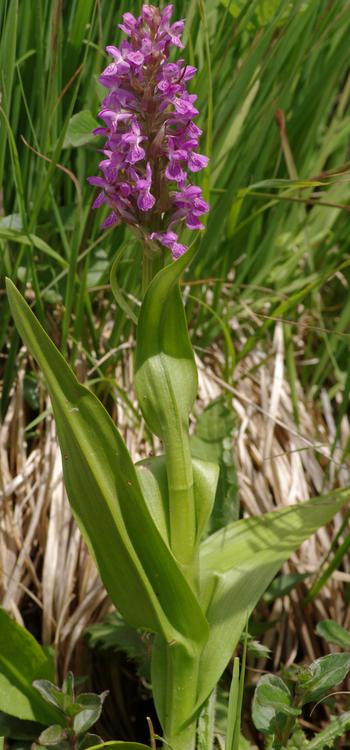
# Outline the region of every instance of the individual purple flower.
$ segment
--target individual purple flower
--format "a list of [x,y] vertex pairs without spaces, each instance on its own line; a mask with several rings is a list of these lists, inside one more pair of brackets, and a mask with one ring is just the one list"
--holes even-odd
[[206,213],[209,209],[208,204],[203,200],[201,190],[198,186],[188,185],[181,190],[175,193],[173,199],[173,204],[176,209],[172,220],[172,224],[179,219],[184,219],[186,224],[189,229],[204,229],[204,225],[200,222],[198,217]]
[[192,172],[196,172],[200,171],[208,165],[209,158],[204,155],[199,154],[194,152],[190,152],[188,159],[188,167]]
[[172,22],[173,6],[168,4],[162,11],[152,5],[143,5],[141,15],[137,18],[126,12],[119,27],[128,37],[119,46],[109,45],[106,49],[113,59],[100,76],[100,83],[109,90],[98,113],[105,126],[96,128],[94,133],[104,137],[103,159],[99,165],[102,176],[89,178],[90,183],[101,188],[93,204],[94,209],[106,203],[111,210],[102,226],[107,227],[123,222],[134,228],[143,241],[167,248],[175,260],[187,250],[186,246],[179,241],[179,232],[184,225],[195,230],[205,228],[200,218],[209,208],[202,196],[201,189],[189,181],[188,172],[198,172],[207,166],[208,158],[198,152],[199,138],[202,132],[192,119],[197,116],[196,95],[188,92],[187,85],[196,73],[196,68],[185,64],[184,59],[169,62],[170,47],[184,48],[181,38],[184,28],[184,20]]
[[166,232],[155,232],[150,235],[150,240],[156,240],[166,247],[171,250],[174,259],[176,259],[182,255],[187,249],[184,245],[178,242],[178,235],[174,232],[169,230]]
[[121,136],[121,142],[124,144],[129,144],[129,148],[125,158],[127,162],[133,164],[144,159],[145,159],[145,152],[144,148],[140,147],[140,143],[146,140],[146,137],[141,135],[141,129],[136,117],[131,117],[131,130]]
[[165,170],[165,176],[169,179],[177,182],[184,183],[187,178],[187,174],[183,166],[187,159],[187,152],[183,149],[176,149],[173,141],[169,137],[168,144],[169,162]]
[[137,21],[131,13],[125,13],[123,16],[123,24],[119,24],[119,28],[126,34],[131,36],[134,32],[135,34],[137,30]]
[[147,163],[146,170],[146,174],[144,178],[137,178],[135,181],[135,186],[139,192],[139,195],[137,200],[137,204],[140,209],[145,212],[151,210],[154,205],[156,200],[154,196],[150,192],[152,181],[152,172],[151,167],[149,163]]

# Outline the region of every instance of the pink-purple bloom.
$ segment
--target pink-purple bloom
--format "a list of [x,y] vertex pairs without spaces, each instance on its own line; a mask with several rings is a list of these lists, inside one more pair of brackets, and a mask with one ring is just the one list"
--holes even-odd
[[196,68],[185,64],[183,58],[169,63],[170,47],[184,48],[181,38],[184,28],[184,20],[171,23],[173,5],[167,5],[162,12],[153,5],[143,5],[140,17],[136,18],[130,13],[125,13],[120,28],[129,38],[116,47],[111,45],[106,48],[113,60],[100,76],[100,83],[109,90],[98,115],[105,123],[94,131],[96,135],[103,135],[106,139],[102,152],[104,157],[99,166],[103,176],[90,177],[88,182],[99,187],[100,191],[93,205],[94,209],[106,203],[111,210],[102,226],[109,227],[123,222],[133,227],[146,243],[156,242],[169,249],[175,260],[187,250],[186,246],[179,242],[178,234],[183,224],[192,230],[204,229],[200,218],[209,208],[202,196],[201,189],[189,181],[188,172],[195,173],[207,166],[208,158],[197,151],[201,129],[192,121],[198,114],[195,104],[197,97],[187,91],[187,84],[196,73]]

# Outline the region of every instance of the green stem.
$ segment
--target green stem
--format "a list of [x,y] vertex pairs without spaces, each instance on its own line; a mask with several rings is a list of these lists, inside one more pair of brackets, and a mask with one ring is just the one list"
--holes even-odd
[[188,428],[181,425],[177,431],[164,439],[169,495],[169,511],[170,539],[172,551],[180,564],[187,579],[195,588],[196,584],[197,564],[195,552],[196,548],[196,518],[193,479],[193,471]]
[[143,254],[142,279],[142,297],[144,297],[150,283],[154,275],[154,258],[148,253],[145,247]]
[[164,253],[160,250],[155,249],[154,244],[150,246],[145,242],[142,245],[143,253],[142,276],[142,298],[144,297],[149,285],[154,277],[164,266]]
[[195,750],[196,746],[196,733],[197,725],[195,720],[190,723],[184,729],[180,731],[176,734],[167,738],[163,745],[164,750],[186,750]]
[[197,735],[197,750],[213,750],[214,744],[215,723],[216,707],[216,699],[217,693],[215,687],[213,691],[209,696],[200,712],[197,724],[198,724]]
[[[278,739],[279,739],[281,743],[281,747],[287,746],[288,741],[292,735],[292,733],[295,727],[297,720],[296,716],[290,716],[287,720],[284,730],[282,734]],[[295,695],[293,701],[293,708],[300,708],[301,702],[299,695]]]
[[192,654],[183,645],[162,643],[157,640],[156,650],[160,645],[158,668],[161,667],[162,672],[161,699],[162,703],[161,720],[165,738],[164,749],[170,745],[173,750],[195,750],[197,727],[197,718],[194,714],[194,707],[196,702],[199,667],[199,653],[196,649]]

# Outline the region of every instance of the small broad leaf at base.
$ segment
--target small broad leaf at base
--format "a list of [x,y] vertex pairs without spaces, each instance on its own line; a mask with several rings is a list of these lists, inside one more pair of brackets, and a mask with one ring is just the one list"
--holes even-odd
[[55,746],[60,742],[65,739],[66,735],[65,731],[63,727],[59,725],[52,725],[43,731],[40,735],[38,740],[41,745],[48,746]]
[[46,702],[53,705],[63,713],[66,707],[66,696],[58,687],[48,680],[33,680],[33,686],[41,695]]
[[324,696],[329,690],[343,682],[350,670],[350,653],[333,653],[320,658],[311,663],[308,667],[302,668],[301,672],[298,676],[298,694],[300,694],[302,701],[302,705],[318,700]]
[[255,690],[252,708],[252,716],[255,727],[264,734],[279,734],[283,728],[286,722],[289,717],[297,717],[302,711],[292,706],[292,696],[287,686],[282,679],[277,676],[271,675],[264,675],[259,681]]
[[100,695],[92,694],[82,694],[77,697],[77,702],[82,710],[74,717],[73,727],[76,734],[83,734],[89,730],[98,720],[101,714],[103,703],[108,694],[108,691],[106,691]]

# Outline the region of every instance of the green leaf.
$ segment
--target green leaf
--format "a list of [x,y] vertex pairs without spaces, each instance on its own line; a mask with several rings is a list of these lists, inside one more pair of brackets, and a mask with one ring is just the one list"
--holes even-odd
[[[234,428],[236,419],[233,410],[228,408],[225,396],[220,396],[209,403],[197,420],[196,428],[195,432],[196,436],[211,446],[215,442],[221,442],[225,438],[231,435]],[[210,460],[214,460],[212,456]]]
[[[228,713],[229,694],[220,683],[219,683],[216,689],[216,702],[215,725],[218,734],[226,735],[227,731]],[[239,742],[239,750],[256,750],[255,746],[253,747],[249,741],[242,735],[240,735]]]
[[25,400],[33,411],[39,411],[40,407],[39,398],[39,391],[37,379],[32,376],[33,375],[26,374],[24,378],[23,389],[23,395]]
[[142,460],[136,466],[137,475],[147,506],[155,524],[160,532],[167,545],[170,546],[169,500],[165,456],[157,456]]
[[42,726],[40,723],[21,719],[2,712],[0,712],[0,735],[10,739],[25,740],[29,740],[33,741],[40,733]]
[[118,249],[112,264],[110,272],[110,283],[113,294],[118,305],[123,311],[127,317],[129,317],[137,326],[138,319],[136,314],[125,297],[121,288],[118,283],[117,272],[124,253],[129,244],[128,242],[124,242]]
[[73,727],[76,734],[83,734],[89,730],[98,720],[101,714],[103,703],[108,694],[108,690],[100,695],[92,694],[82,694],[78,696],[77,701],[82,710],[74,717]]
[[36,721],[42,724],[49,724],[58,719],[58,713],[47,706],[32,685],[33,680],[42,677],[53,677],[54,668],[52,660],[27,630],[19,625],[9,617],[5,610],[0,609],[0,630],[2,646],[0,650],[0,710],[6,713],[24,720]]
[[91,114],[90,110],[83,110],[72,116],[69,122],[64,141],[63,148],[74,147],[79,147],[95,140],[95,137],[92,132],[98,125],[98,124]]
[[62,691],[68,698],[73,704],[74,700],[74,677],[73,672],[69,671],[66,676],[62,684]]
[[86,750],[91,747],[101,744],[103,744],[103,741],[98,735],[90,733],[88,733],[82,738],[80,738],[80,740],[78,744],[78,750]]
[[333,748],[335,739],[344,735],[350,728],[350,712],[345,712],[339,716],[335,717],[334,716],[328,726],[316,735],[315,738],[310,741],[307,746],[307,750],[325,750],[325,748]]
[[287,595],[291,591],[300,583],[308,577],[309,573],[296,573],[294,574],[286,574],[276,577],[271,583],[264,595],[264,601],[269,603],[280,597]]
[[89,729],[97,722],[99,718],[101,713],[101,709],[87,709],[80,712],[75,716],[74,721],[74,731],[78,734],[84,734]]
[[332,620],[327,619],[318,623],[316,627],[316,631],[318,635],[324,639],[329,643],[335,644],[343,648],[350,648],[350,632]]
[[254,693],[252,708],[252,717],[255,727],[264,734],[271,734],[279,736],[283,730],[289,717],[297,717],[302,712],[292,706],[292,696],[287,686],[282,679],[277,676],[271,675],[265,675],[260,678]]
[[41,695],[46,702],[53,705],[61,711],[64,712],[70,702],[66,695],[54,684],[48,680],[36,680],[32,682],[35,688]]
[[238,487],[232,448],[232,436],[235,422],[235,418],[232,409],[228,407],[226,396],[221,396],[209,403],[197,421],[195,435],[191,437],[191,448],[192,456],[206,461],[219,462],[220,472],[216,492],[214,506],[210,518],[210,532],[212,533],[232,521],[237,520],[239,513]]
[[192,260],[195,251],[193,247],[179,259],[161,270],[152,281],[145,295],[138,319],[135,370],[135,385],[138,398],[145,420],[150,428],[163,442],[166,456],[169,497],[170,544],[175,556],[185,568],[192,564],[194,547],[196,542],[196,511],[193,490],[193,476],[188,427],[189,414],[195,399],[197,390],[197,372],[179,287],[179,280],[188,263]]
[[241,718],[239,714],[239,699],[240,677],[240,662],[238,657],[234,658],[233,666],[228,705],[227,712],[227,725],[225,743],[225,750],[234,750],[234,742],[235,728],[237,723]]
[[316,701],[325,695],[330,689],[343,682],[350,670],[350,653],[338,653],[327,655],[316,660],[302,670],[298,676],[298,692],[301,696],[303,705],[310,702]]
[[60,353],[51,341],[14,285],[8,279],[7,284],[9,301],[16,325],[23,339],[43,371],[49,388],[62,453],[65,484],[75,518],[96,561],[103,581],[113,601],[131,625],[162,633],[168,641],[203,641],[207,634],[207,624],[196,597],[155,525],[145,503],[135,470],[123,440],[104,407],[88,389],[80,384]]
[[100,247],[96,247],[89,256],[90,260],[86,283],[88,289],[103,284],[108,277],[108,273],[110,265],[110,261],[106,250]]
[[167,434],[172,425],[178,428],[178,421],[187,423],[188,417],[196,396],[197,388],[197,374],[192,347],[189,338],[178,282],[187,265],[194,257],[194,248],[158,273],[149,286],[140,311],[137,333],[136,364],[135,382],[142,411],[149,427],[160,439],[166,439]]
[[[12,0],[7,5],[5,16],[4,27],[2,31],[2,41],[0,49],[0,87],[2,94],[2,105],[9,115],[12,97],[13,81],[15,73],[16,49],[16,45],[18,38],[18,0]],[[0,144],[0,182],[3,183],[3,170],[7,136],[3,133]]]
[[[309,746],[309,744],[305,734],[302,730],[300,724],[294,725],[292,737],[289,738],[288,745],[288,750],[306,750]],[[266,750],[268,750],[268,747],[272,748],[272,745],[269,746],[267,741],[266,743]],[[270,737],[273,743],[273,740],[270,735]]]
[[267,646],[263,644],[259,641],[254,639],[249,633],[243,633],[240,638],[240,643],[243,644],[245,643],[247,648],[247,654],[256,658],[262,658],[266,659],[270,657],[271,650]]
[[41,238],[31,233],[29,234],[25,234],[12,228],[0,226],[0,239],[7,240],[22,245],[31,246],[35,247],[49,257],[55,260],[58,264],[64,268],[67,268],[67,261]]
[[[137,466],[137,471],[140,483],[149,509],[155,523],[169,545],[170,538],[169,498],[167,478],[166,461],[165,456],[157,456],[140,461]],[[196,514],[196,541],[199,542],[204,529],[209,519],[213,506],[218,479],[219,467],[215,463],[192,458],[193,484]]]
[[50,726],[41,733],[39,737],[39,742],[41,745],[52,746],[56,745],[64,739],[66,735],[64,728],[60,725],[56,724]]
[[348,490],[344,489],[294,506],[285,507],[259,517],[247,518],[231,524],[205,540],[201,546],[201,566],[202,572],[201,601],[210,624],[210,635],[202,654],[198,695],[198,705],[202,704],[218,681],[234,651],[248,616],[283,563],[295,550],[321,526],[329,521],[332,517],[348,500]]

